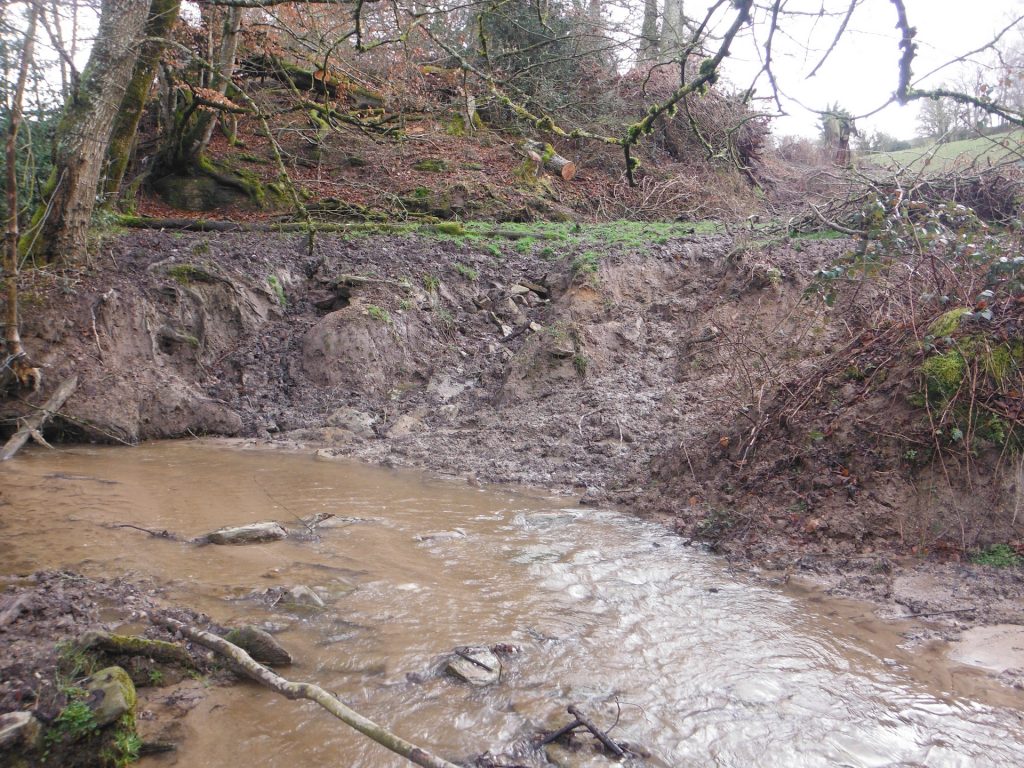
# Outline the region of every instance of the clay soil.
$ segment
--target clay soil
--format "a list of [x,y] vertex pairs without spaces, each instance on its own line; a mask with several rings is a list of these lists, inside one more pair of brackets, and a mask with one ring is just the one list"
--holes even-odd
[[[1021,540],[1024,516],[1016,516],[1017,478],[1004,461],[978,461],[965,480],[942,483],[937,465],[914,466],[899,435],[918,418],[907,400],[915,385],[912,368],[895,369],[888,379],[822,376],[860,335],[853,316],[804,295],[814,273],[851,247],[846,242],[647,233],[618,244],[585,228],[553,239],[398,236],[319,236],[311,253],[305,237],[295,235],[141,232],[108,236],[97,244],[90,267],[60,273],[38,272],[26,288],[26,347],[45,357],[49,387],[76,371],[80,388],[47,434],[54,439],[124,441],[212,434],[320,449],[321,457],[350,456],[384,464],[421,467],[481,482],[528,484],[658,518],[770,579],[808,573],[838,594],[871,598],[890,616],[928,614],[951,629],[977,623],[1024,622],[1023,570],[971,565],[966,555],[981,546]],[[794,419],[779,420],[776,405],[808,380],[817,383]],[[7,401],[4,415],[24,412],[23,404]]]

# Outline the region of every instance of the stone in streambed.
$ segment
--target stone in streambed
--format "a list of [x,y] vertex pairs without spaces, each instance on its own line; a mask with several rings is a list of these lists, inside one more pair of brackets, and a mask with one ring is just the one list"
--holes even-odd
[[475,686],[486,686],[499,682],[501,673],[501,663],[495,654],[489,649],[482,647],[456,649],[455,653],[448,661],[445,667],[445,672],[449,675]]
[[222,528],[207,535],[206,540],[213,544],[222,545],[238,545],[280,540],[286,538],[288,534],[286,529],[279,523],[274,521],[268,521],[233,527]]
[[548,762],[558,768],[606,768],[611,765],[619,764],[610,756],[602,754],[588,744],[575,749],[559,743],[552,743],[545,746],[545,756]]
[[464,530],[456,528],[450,531],[441,531],[418,535],[414,537],[414,540],[420,542],[438,542],[449,541],[457,539],[465,538],[467,534]]
[[287,665],[292,663],[292,658],[289,652],[285,649],[267,632],[252,625],[246,625],[242,627],[233,629],[225,636],[225,640],[241,648],[249,654],[255,661],[270,665]]
[[377,421],[374,415],[346,406],[342,406],[329,415],[327,419],[327,424],[332,427],[338,427],[364,438],[371,438],[375,436],[374,427]]
[[323,600],[314,590],[307,586],[303,585],[297,585],[286,590],[282,596],[281,602],[294,605],[317,608],[322,608],[326,605]]

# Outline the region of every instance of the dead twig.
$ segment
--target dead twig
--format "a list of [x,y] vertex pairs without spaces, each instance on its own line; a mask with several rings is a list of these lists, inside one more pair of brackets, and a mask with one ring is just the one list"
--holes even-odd
[[161,538],[174,541],[184,541],[181,537],[174,533],[168,530],[154,530],[142,527],[133,524],[121,523],[116,524],[111,524],[107,527],[114,528],[127,528],[137,530],[146,533],[155,538]]
[[607,749],[615,755],[620,758],[626,757],[626,752],[603,731],[599,728],[574,705],[571,705],[567,708],[569,713],[575,717],[577,721],[589,730],[602,744]]

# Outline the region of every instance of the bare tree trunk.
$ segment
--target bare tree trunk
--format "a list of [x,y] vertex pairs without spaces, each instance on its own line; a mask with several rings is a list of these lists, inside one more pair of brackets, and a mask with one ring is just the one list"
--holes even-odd
[[[70,81],[68,63],[67,59],[63,55],[58,55],[58,59],[61,75],[61,98],[67,98],[70,91]],[[56,38],[56,43],[63,51],[64,45],[62,27],[59,14],[59,6],[57,0],[51,0],[51,11],[54,21],[53,31]]]
[[644,0],[644,11],[639,45],[638,58],[641,62],[649,63],[657,60],[659,45],[658,20],[658,0]]
[[32,56],[38,11],[36,5],[31,4],[22,52],[22,57],[11,105],[11,111],[6,140],[6,191],[7,221],[4,266],[4,277],[6,284],[6,306],[4,332],[7,359],[0,373],[5,374],[8,369],[13,372],[20,385],[37,389],[41,380],[40,372],[27,361],[20,339],[18,311],[19,223],[17,156],[17,139],[22,119],[24,94]]
[[168,37],[178,18],[181,0],[151,0],[145,31],[145,42],[122,101],[108,149],[108,164],[104,186],[105,196],[109,199],[116,196],[128,164],[140,120],[154,80],[160,59],[166,46],[162,40]]
[[86,237],[115,120],[138,56],[150,5],[149,0],[103,0],[99,26],[89,61],[82,75],[80,86],[66,105],[54,139],[54,172],[45,190],[44,201],[25,237],[25,248],[47,261],[71,262],[80,256],[86,248]]
[[665,0],[661,39],[661,49],[663,54],[674,57],[678,56],[688,39],[688,33],[686,25],[686,17],[684,11],[684,0]]

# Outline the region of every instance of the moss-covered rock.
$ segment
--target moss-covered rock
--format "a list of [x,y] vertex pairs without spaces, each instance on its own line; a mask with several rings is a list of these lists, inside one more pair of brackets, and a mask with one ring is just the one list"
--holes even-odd
[[22,752],[19,757],[29,766],[44,766],[57,765],[67,768],[122,768],[138,759],[141,742],[136,732],[135,712],[136,700],[135,687],[126,671],[117,665],[97,671],[83,681],[79,687],[68,689],[68,698],[65,705],[44,732],[40,749]]
[[0,760],[2,760],[6,752],[12,752],[16,749],[33,749],[37,747],[40,741],[41,733],[41,723],[31,712],[20,711],[0,714]]
[[187,263],[174,265],[168,268],[167,275],[182,285],[187,285],[193,282],[213,283],[222,279],[209,270],[195,264]]
[[136,690],[128,673],[120,666],[111,666],[94,673],[81,685],[87,695],[85,700],[91,710],[96,726],[101,727],[108,725],[118,720],[125,714],[134,712],[136,701]]
[[965,315],[970,314],[970,309],[965,307],[959,307],[944,313],[934,320],[928,328],[928,335],[938,338],[949,336],[958,329]]
[[224,637],[227,641],[246,651],[255,661],[271,665],[286,665],[292,663],[292,657],[269,633],[252,625],[247,625],[233,629]]
[[224,185],[214,178],[205,175],[195,176],[170,175],[162,178],[153,183],[153,190],[169,205],[180,210],[193,211],[209,211],[224,207],[241,203],[247,201],[247,195],[237,188]]
[[91,630],[79,637],[76,644],[80,649],[97,651],[108,655],[141,656],[164,662],[191,666],[191,658],[183,647],[175,643],[136,636],[121,635],[98,630]]
[[448,170],[448,164],[443,159],[437,159],[429,158],[420,160],[413,165],[413,169],[422,172],[442,172]]

